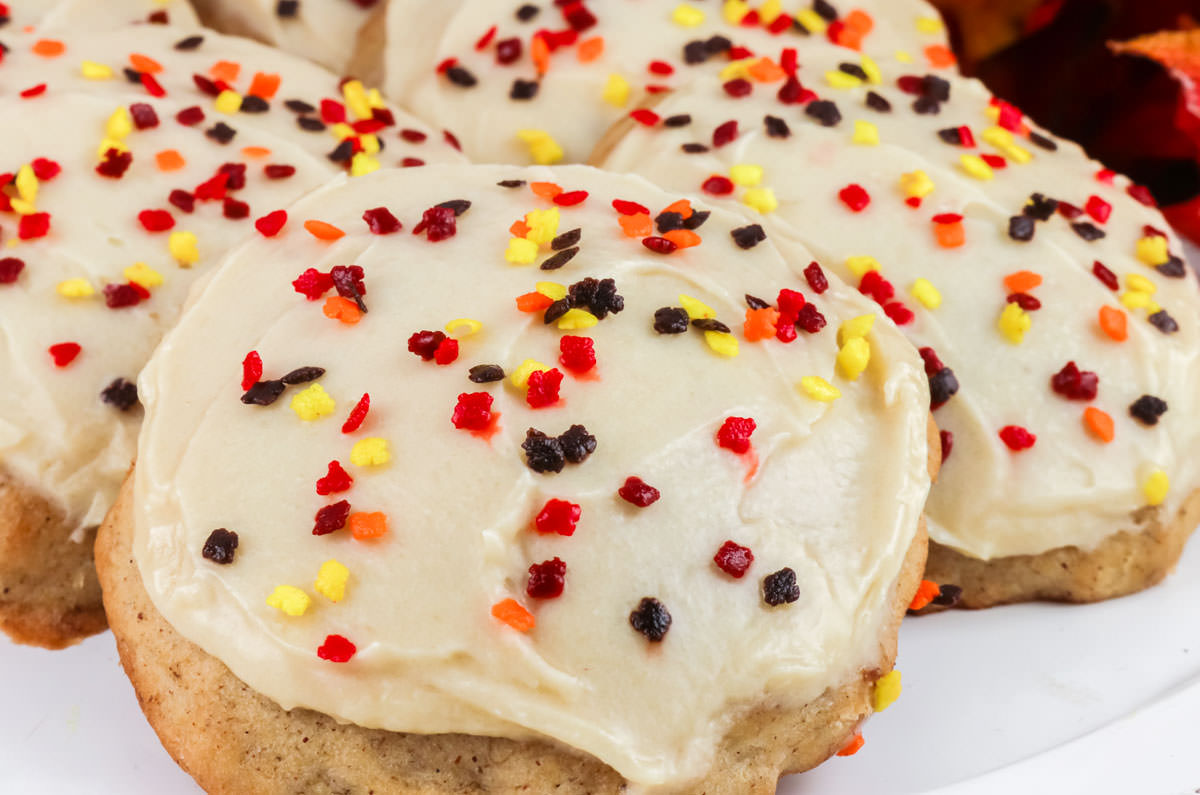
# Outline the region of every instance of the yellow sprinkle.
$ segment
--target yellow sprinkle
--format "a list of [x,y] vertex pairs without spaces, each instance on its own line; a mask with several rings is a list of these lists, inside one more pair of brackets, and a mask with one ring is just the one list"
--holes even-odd
[[1131,290],[1142,292],[1152,295],[1157,292],[1157,285],[1150,279],[1140,274],[1134,273],[1125,273],[1126,286]]
[[139,262],[125,268],[123,272],[124,277],[129,281],[136,283],[144,288],[148,289],[159,286],[164,282],[163,276],[157,271],[150,267],[145,262]]
[[926,172],[919,170],[903,174],[900,179],[900,187],[905,196],[911,198],[924,198],[934,191],[935,185]]
[[960,157],[961,167],[968,175],[982,181],[993,180],[994,174],[992,167],[976,155],[965,154]]
[[444,327],[447,334],[456,339],[461,339],[475,334],[482,330],[482,325],[479,321],[468,318],[460,318],[448,322]]
[[345,597],[345,590],[349,575],[349,569],[335,559],[331,559],[324,562],[321,566],[314,584],[314,589],[334,603],[339,602]]
[[373,466],[381,466],[387,464],[390,460],[389,444],[386,439],[375,437],[363,438],[355,443],[351,450],[350,459],[352,464],[362,467]]
[[868,81],[873,84],[882,84],[882,74],[880,69],[874,60],[866,55],[862,55],[860,61],[862,69],[867,75]]
[[351,161],[350,176],[355,177],[363,176],[377,170],[382,166],[378,159],[372,156],[365,151],[361,151],[354,154]]
[[932,310],[940,307],[942,300],[942,296],[935,286],[929,280],[922,278],[918,278],[913,284],[910,290],[911,294],[925,307]]
[[186,268],[196,263],[199,259],[198,242],[196,235],[188,231],[176,231],[171,233],[168,240],[168,248],[170,253],[180,266]]
[[758,60],[753,57],[748,57],[730,63],[723,67],[719,73],[719,78],[724,82],[738,78],[749,78],[749,67]]
[[547,281],[540,281],[535,284],[535,291],[555,301],[561,300],[567,296],[568,290],[566,286],[555,282]]
[[782,0],[767,0],[758,8],[759,18],[762,24],[769,25],[775,21],[783,12]]
[[359,119],[367,119],[373,116],[372,110],[366,90],[360,80],[350,80],[343,85],[343,95],[347,108]]
[[841,396],[841,392],[832,384],[820,376],[803,376],[800,382],[801,389],[808,397],[821,402],[831,402]]
[[678,297],[680,304],[686,311],[690,319],[694,320],[699,319],[712,319],[716,317],[716,311],[702,302],[688,295],[680,294]]
[[97,158],[103,160],[110,149],[114,149],[121,153],[129,151],[127,146],[121,141],[110,137],[105,137],[101,142],[97,150]]
[[517,134],[518,139],[527,144],[532,158],[538,165],[550,165],[561,161],[565,155],[563,150],[553,137],[543,130],[531,129],[519,130]]
[[839,350],[836,361],[838,370],[842,376],[851,381],[857,380],[870,362],[870,347],[866,339],[859,337],[854,337],[846,341]]
[[1170,257],[1166,238],[1156,235],[1151,235],[1140,239],[1137,243],[1136,250],[1136,256],[1140,261],[1149,266],[1156,266],[1168,262]]
[[333,413],[336,407],[336,403],[328,394],[319,383],[313,383],[305,389],[295,394],[292,399],[290,405],[300,419],[306,421],[313,421]]
[[746,15],[751,10],[748,3],[744,0],[725,0],[722,9],[722,14],[726,22],[736,25],[739,24]]
[[983,141],[999,149],[1007,147],[1014,143],[1014,137],[1010,131],[998,126],[992,126],[983,130],[981,137]]
[[1148,505],[1154,506],[1161,505],[1165,500],[1168,494],[1170,485],[1169,479],[1166,473],[1160,469],[1156,469],[1146,478],[1142,485],[1142,490]]
[[714,331],[704,331],[705,340],[709,348],[719,355],[724,357],[731,358],[737,356],[739,351],[739,344],[737,339],[733,334]]
[[1032,317],[1016,303],[1006,305],[999,318],[997,326],[1002,335],[1012,344],[1021,344],[1025,334],[1032,326]]
[[1162,309],[1162,308],[1158,303],[1151,300],[1146,307],[1146,311],[1148,316],[1156,313]]
[[240,111],[242,100],[241,95],[234,91],[226,89],[219,94],[214,101],[214,108],[219,112],[228,115],[233,115]]
[[901,676],[899,670],[893,670],[876,680],[872,701],[874,712],[882,712],[896,701],[902,691]]
[[550,367],[534,359],[526,359],[510,374],[509,379],[511,384],[519,389],[523,390],[527,389],[529,376],[534,372],[551,370]]
[[36,212],[36,206],[25,200],[18,198],[10,198],[10,205],[15,212],[19,215],[30,215]]
[[1013,145],[1006,147],[1002,150],[1003,154],[1010,160],[1018,164],[1026,164],[1033,160],[1033,154],[1028,150],[1014,143]]
[[611,73],[608,78],[602,93],[603,100],[610,105],[619,108],[625,107],[628,101],[631,89],[627,80],[621,75],[617,73]]
[[778,202],[772,189],[764,187],[755,187],[747,190],[744,194],[742,200],[744,204],[754,209],[763,214],[768,214],[775,211],[778,206]]
[[682,2],[680,5],[675,8],[672,14],[672,22],[683,27],[694,27],[698,26],[704,22],[705,16],[704,11]]
[[845,262],[846,266],[850,271],[856,280],[860,280],[868,271],[881,271],[881,266],[877,259],[871,256],[862,255],[848,257]]
[[828,26],[825,20],[811,8],[805,8],[795,12],[794,19],[812,34],[818,35],[822,34],[826,31]]
[[39,182],[30,164],[24,164],[19,169],[15,178],[15,184],[19,197],[33,206],[36,202],[39,188]]
[[112,69],[106,65],[86,60],[81,63],[81,74],[85,79],[94,80],[104,80],[111,79],[114,73]]
[[1124,292],[1120,296],[1120,301],[1127,309],[1136,309],[1149,308],[1153,301],[1150,294],[1144,292],[1133,290]]
[[825,77],[828,83],[832,88],[839,89],[850,89],[862,85],[862,80],[858,77],[839,70],[830,70],[825,73]]
[[557,328],[561,330],[575,330],[589,328],[596,325],[599,321],[597,317],[587,311],[580,309],[572,308],[565,313],[557,322]]
[[547,209],[531,211],[525,215],[524,220],[530,230],[524,237],[538,245],[545,245],[551,242],[557,234],[560,222],[560,214],[557,207]]
[[521,265],[526,265],[531,264],[536,260],[538,251],[538,244],[530,240],[514,237],[509,240],[508,247],[505,253],[505,258],[509,263]]
[[375,155],[379,153],[382,148],[378,138],[375,134],[364,134],[359,136],[359,140],[364,152],[369,155]]
[[909,52],[902,50],[897,50],[894,55],[896,60],[901,63],[912,63],[914,57]]
[[74,278],[59,282],[56,287],[56,290],[59,295],[66,298],[85,298],[94,295],[95,291],[92,285],[85,278]]
[[868,146],[876,146],[880,144],[879,132],[877,126],[870,122],[862,120],[856,120],[854,128],[853,141],[856,144]]
[[367,95],[369,104],[372,109],[384,109],[387,105],[380,91],[376,88],[371,88]]
[[330,126],[330,132],[337,140],[342,141],[346,139],[357,135],[356,131],[348,124],[344,122],[340,122]]
[[106,122],[105,129],[105,137],[120,141],[129,135],[133,128],[132,119],[128,110],[123,105],[114,110]]
[[843,346],[848,340],[865,338],[868,333],[872,330],[876,317],[875,313],[868,313],[844,321],[839,328],[837,339],[839,346]]
[[278,609],[288,616],[296,617],[304,615],[310,605],[311,599],[305,592],[298,588],[288,585],[278,585],[267,598],[266,605]]
[[762,166],[751,164],[739,164],[731,167],[729,173],[731,181],[736,185],[746,187],[753,187],[761,184],[764,173]]
[[941,19],[937,17],[930,16],[928,17],[921,17],[916,20],[916,27],[919,32],[929,34],[933,34],[938,33],[944,30],[944,25]]

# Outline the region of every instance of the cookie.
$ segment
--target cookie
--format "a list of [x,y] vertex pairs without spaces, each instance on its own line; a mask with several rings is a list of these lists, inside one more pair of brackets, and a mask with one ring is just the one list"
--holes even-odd
[[795,235],[841,276],[873,299],[922,351],[947,461],[930,499],[931,577],[965,588],[962,604],[976,607],[1034,599],[1089,601],[1122,595],[1157,582],[1173,565],[1195,518],[1187,507],[1200,482],[1200,429],[1194,419],[1200,392],[1200,298],[1195,275],[1145,189],[1087,159],[1079,147],[1045,133],[1015,108],[951,71],[927,72],[908,63],[851,58],[831,45],[821,55],[799,63],[813,95],[794,103],[781,101],[775,85],[757,83],[745,97],[731,94],[728,81],[709,80],[660,99],[651,112],[661,119],[687,117],[687,125],[623,123],[600,147],[594,162],[756,212],[764,228]]
[[[410,762],[387,777],[396,790],[457,791],[463,775],[497,776],[487,786],[615,791],[627,782],[652,790],[743,789],[742,774],[768,789],[782,772],[811,766],[843,746],[873,703],[885,707],[899,682],[890,670],[897,616],[910,601],[921,559],[921,507],[929,487],[928,388],[917,352],[856,292],[823,271],[803,248],[734,216],[663,192],[642,180],[579,167],[434,166],[375,174],[320,189],[292,208],[281,234],[237,248],[201,290],[141,376],[147,414],[132,487],[100,542],[108,604],[136,686],[168,746],[205,787],[221,789],[221,774],[179,743],[191,733],[201,749],[208,740],[178,713],[209,707],[161,703],[162,665],[197,646],[212,658],[199,694],[235,677],[258,695],[238,718],[225,700],[212,706],[216,721],[269,721],[291,733],[351,722],[345,743],[392,736]],[[257,758],[268,776],[353,790],[376,785],[384,758],[363,769],[304,749]],[[157,643],[136,585],[137,575],[163,621],[188,642]],[[446,760],[467,753],[495,758],[484,773],[447,773]]]
[[339,172],[363,173],[379,166],[460,158],[444,139],[353,83],[340,91],[337,78],[318,67],[247,41],[157,25],[141,25],[113,32],[37,34],[10,38],[1,71],[11,92],[0,99],[13,122],[3,129],[5,187],[0,218],[6,246],[0,259],[0,370],[7,375],[0,396],[0,574],[0,625],[18,641],[58,648],[104,627],[90,551],[92,534],[111,503],[132,459],[141,414],[135,384],[139,370],[183,303],[191,285],[234,242],[275,222],[272,214]]
[[34,31],[41,35],[64,30],[83,30],[94,31],[118,28],[133,24],[173,25],[186,27],[199,24],[190,4],[184,0],[106,0],[100,3],[89,0],[16,0],[5,4],[0,31],[13,34]]

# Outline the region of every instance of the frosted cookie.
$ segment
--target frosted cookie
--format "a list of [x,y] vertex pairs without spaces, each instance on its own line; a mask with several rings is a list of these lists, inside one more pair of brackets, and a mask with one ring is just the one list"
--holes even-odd
[[99,591],[90,559],[91,535],[112,502],[133,455],[141,414],[133,384],[164,329],[173,322],[192,282],[234,242],[256,229],[271,229],[281,208],[339,172],[363,173],[382,166],[460,159],[440,135],[406,117],[354,82],[340,90],[337,78],[316,66],[244,40],[149,25],[108,33],[23,36],[11,40],[0,71],[3,82],[2,170],[0,280],[0,371],[6,375],[0,394],[0,626],[20,641],[58,647],[104,627]]
[[787,82],[777,66],[758,62],[757,55],[777,55],[781,46],[795,50],[802,57],[835,41],[846,58],[857,58],[857,51],[889,59],[903,45],[919,63],[953,64],[938,13],[922,0],[898,0],[873,4],[868,15],[859,4],[802,1],[795,4],[664,0],[611,0],[607,2],[496,2],[492,0],[447,0],[434,4],[416,0],[391,0],[388,5],[382,56],[384,92],[422,116],[440,121],[463,135],[464,151],[474,160],[486,162],[583,162],[609,125],[636,108],[645,97],[685,85],[699,75],[715,73],[744,60],[743,77],[795,96],[803,95],[809,76]]
[[182,26],[197,25],[197,18],[187,0],[106,0],[99,2],[92,0],[10,0],[0,10],[0,35],[10,35],[35,30],[40,33],[69,29],[93,31],[112,29],[140,23]]
[[385,4],[377,0],[192,0],[204,24],[227,33],[247,36],[316,62],[340,74],[347,74],[356,49],[360,32],[373,10]]
[[1031,599],[1087,601],[1125,594],[1155,583],[1172,568],[1200,510],[1199,432],[1195,417],[1200,399],[1200,305],[1196,277],[1181,258],[1182,250],[1144,189],[1088,160],[1078,147],[1042,132],[1016,108],[990,96],[980,83],[949,75],[934,75],[894,61],[870,65],[829,49],[799,66],[802,74],[823,77],[809,103],[789,106],[762,89],[737,99],[717,80],[661,99],[643,125],[629,120],[601,148],[596,161],[616,170],[634,170],[669,187],[754,209],[766,228],[787,227],[843,277],[873,299],[922,351],[947,461],[930,501],[931,579],[963,588],[963,604],[974,607]]
[[105,599],[131,677],[167,749],[209,790],[271,791],[276,781],[327,782],[335,789],[617,792],[627,782],[651,790],[771,792],[780,773],[808,768],[849,743],[865,715],[895,697],[899,674],[891,674],[896,625],[917,584],[922,558],[921,507],[929,485],[927,384],[918,355],[894,328],[874,321],[870,301],[822,272],[805,251],[731,214],[691,205],[642,181],[575,166],[551,170],[494,166],[391,171],[321,189],[292,208],[281,234],[240,246],[213,276],[141,376],[147,415],[135,473],[98,541]]

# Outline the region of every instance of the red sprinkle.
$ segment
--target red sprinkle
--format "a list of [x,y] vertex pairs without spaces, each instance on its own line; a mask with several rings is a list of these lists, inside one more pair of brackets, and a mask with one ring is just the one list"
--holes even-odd
[[723,196],[728,195],[733,193],[735,188],[734,183],[727,177],[720,175],[713,175],[704,181],[701,186],[703,191],[712,195]]
[[252,351],[247,354],[242,363],[243,373],[241,387],[243,391],[249,390],[255,384],[260,380],[263,373],[263,363],[260,354],[256,351]]
[[1157,202],[1149,189],[1142,185],[1136,184],[1131,184],[1126,191],[1128,195],[1140,203],[1150,207],[1157,207]]
[[23,90],[19,92],[22,98],[33,98],[42,95],[46,90],[47,86],[44,82]]
[[583,190],[575,190],[573,191],[566,191],[558,194],[553,198],[553,203],[559,206],[573,206],[583,203],[588,197],[588,192]]
[[50,227],[50,217],[48,213],[41,212],[22,216],[18,224],[18,237],[22,240],[27,240],[40,238],[48,234]]
[[572,536],[576,529],[577,524],[581,516],[581,506],[562,499],[549,499],[534,519],[534,526],[537,532],[544,534],[556,533],[563,536]]
[[24,261],[13,257],[0,258],[0,284],[14,284],[25,266]]
[[738,136],[738,124],[737,120],[729,120],[718,126],[714,131],[712,141],[714,147],[721,147],[733,141]]
[[589,337],[569,335],[564,335],[560,340],[560,354],[559,361],[570,371],[577,374],[583,374],[593,369],[597,361],[594,348],[594,341]]
[[1106,223],[1110,216],[1112,211],[1112,205],[1098,196],[1092,195],[1088,200],[1085,206],[1085,211],[1095,220],[1099,223]]
[[665,61],[657,60],[649,62],[648,69],[652,74],[663,76],[671,76],[675,71],[673,66]]
[[1119,289],[1119,282],[1117,276],[1109,269],[1098,260],[1093,263],[1092,272],[1103,284],[1111,290],[1115,291]]
[[656,113],[647,109],[637,109],[629,113],[630,118],[643,126],[652,127],[656,125],[661,121],[661,117]]
[[804,275],[811,289],[817,294],[822,294],[828,289],[829,284],[827,279],[818,263],[814,261],[807,266],[804,271]]
[[315,301],[322,297],[324,293],[333,288],[333,280],[331,274],[319,272],[314,268],[308,268],[296,279],[292,283],[295,291],[305,295],[309,301]]
[[884,313],[895,323],[902,326],[911,323],[915,318],[915,314],[906,306],[900,302],[891,302],[883,305]]
[[999,435],[1002,441],[1013,451],[1020,451],[1028,449],[1034,446],[1037,437],[1033,434],[1024,428],[1019,426],[1010,425],[1004,427],[999,431]]
[[447,337],[443,332],[439,331],[422,330],[414,333],[409,338],[407,344],[408,350],[426,361],[434,361],[438,348]]
[[750,439],[757,426],[755,421],[750,418],[729,417],[723,423],[717,434],[717,442],[720,447],[730,450],[738,454],[743,454],[749,451],[751,445]]
[[942,429],[939,433],[942,459],[943,465],[949,458],[953,448],[954,440],[954,436],[952,432]]
[[854,212],[860,212],[866,208],[870,203],[870,197],[866,190],[861,186],[857,184],[851,184],[840,191],[838,195],[840,199],[848,208]]
[[1006,298],[1006,303],[1017,303],[1023,310],[1030,311],[1035,311],[1041,308],[1042,305],[1040,299],[1027,293],[1011,293]]
[[342,427],[342,433],[347,434],[352,433],[360,427],[368,413],[370,406],[370,398],[369,393],[364,393],[349,415]]
[[678,246],[675,242],[663,237],[651,236],[643,239],[642,242],[645,247],[656,253],[663,254],[670,254],[677,250]]
[[548,599],[559,597],[563,592],[565,581],[566,563],[556,557],[539,564],[534,564],[529,567],[529,575],[526,591],[531,598]]
[[649,214],[649,209],[636,202],[619,199],[614,199],[612,203],[613,208],[621,215]]
[[344,500],[323,507],[315,514],[313,534],[319,536],[332,533],[345,527],[351,509],[350,502]]
[[484,50],[492,41],[497,34],[498,28],[496,25],[492,25],[475,43],[475,48],[478,52]]
[[144,210],[138,213],[138,219],[142,226],[149,232],[160,232],[168,230],[174,227],[175,221],[169,212],[165,210],[156,209],[152,210]]
[[371,233],[379,235],[391,234],[400,231],[402,227],[401,223],[385,206],[366,210],[363,214],[363,219],[366,223]]
[[457,340],[452,338],[447,337],[440,342],[434,352],[434,361],[439,365],[445,366],[453,363],[459,357],[459,344]]
[[731,540],[727,540],[716,553],[713,560],[720,569],[735,579],[741,579],[749,569],[754,559],[751,549],[737,544]]
[[487,429],[492,421],[492,411],[493,397],[489,393],[483,392],[459,394],[451,420],[453,425],[458,429],[482,431]]
[[430,242],[438,242],[456,235],[456,215],[454,209],[447,207],[432,207],[424,211],[422,219],[413,229],[413,235],[420,235],[423,231]]
[[661,495],[660,491],[644,482],[640,477],[630,476],[618,490],[618,495],[626,501],[640,508],[647,507],[660,499]]
[[331,634],[326,637],[325,641],[317,650],[317,655],[321,659],[336,663],[344,663],[349,661],[355,654],[357,650],[353,643],[341,635]]
[[51,180],[60,174],[62,170],[61,166],[55,161],[40,157],[34,159],[31,163],[31,167],[38,179],[42,181],[47,181]]
[[55,366],[59,368],[64,368],[70,364],[78,356],[82,349],[79,344],[73,342],[57,343],[49,347],[48,351],[53,359]]
[[150,73],[142,73],[140,77],[141,82],[147,93],[154,97],[162,97],[166,96],[166,91]]
[[288,218],[286,210],[278,210],[270,212],[266,215],[259,218],[255,221],[255,226],[259,233],[268,238],[276,236],[283,228],[287,222]]
[[526,401],[531,408],[541,408],[552,405],[558,402],[561,383],[564,375],[556,367],[546,371],[535,371],[529,375],[526,396]]
[[316,480],[316,491],[318,495],[325,496],[330,494],[343,492],[349,489],[354,482],[352,477],[348,474],[337,460],[329,461],[326,475]]
[[723,88],[726,94],[732,97],[739,98],[749,95],[753,90],[753,85],[747,80],[743,78],[735,78],[724,83]]
[[782,318],[784,318],[794,324],[795,320],[807,302],[802,293],[786,288],[779,290],[776,303]]
[[103,289],[106,305],[109,309],[118,309],[136,305],[149,296],[149,292],[132,282],[124,284],[107,284]]
[[1076,400],[1089,401],[1095,399],[1098,393],[1098,377],[1095,372],[1081,371],[1074,361],[1069,361],[1060,371],[1052,376],[1050,382],[1052,390],[1056,393],[1070,400]]

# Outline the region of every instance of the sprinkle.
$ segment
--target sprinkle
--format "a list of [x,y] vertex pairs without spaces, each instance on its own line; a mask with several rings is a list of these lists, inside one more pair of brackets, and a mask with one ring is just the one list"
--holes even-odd
[[918,611],[929,605],[940,593],[940,588],[936,583],[928,580],[922,580],[918,586],[915,594],[908,607],[909,611]]
[[288,216],[286,210],[277,210],[271,212],[255,221],[255,226],[258,232],[265,237],[273,237],[279,233],[286,224]]
[[174,219],[168,211],[164,210],[144,210],[138,213],[138,219],[145,230],[151,233],[165,231],[174,227],[175,223]]
[[1157,266],[1169,261],[1170,257],[1167,238],[1156,235],[1140,238],[1136,246],[1136,256],[1140,261],[1149,266]]
[[1006,275],[1003,281],[1005,287],[1012,293],[1027,293],[1041,285],[1044,279],[1038,274],[1030,271],[1023,270]]
[[1083,413],[1083,421],[1085,426],[1096,438],[1105,443],[1111,442],[1115,436],[1114,429],[1114,422],[1111,416],[1105,412],[1095,407],[1087,407]]
[[820,402],[832,402],[841,396],[840,390],[821,376],[803,376],[800,381],[801,390],[809,397]]
[[870,256],[863,255],[848,257],[845,262],[846,266],[854,276],[857,279],[861,280],[866,273],[872,271],[881,271],[881,266],[878,260]]
[[199,261],[198,240],[195,234],[189,231],[173,231],[168,240],[168,249],[171,255],[181,267],[187,268]]
[[539,165],[550,165],[561,161],[565,154],[561,147],[550,134],[543,130],[531,129],[524,129],[517,132],[518,139],[527,145],[532,159]]
[[658,643],[664,639],[670,628],[672,621],[670,614],[663,603],[653,597],[645,597],[640,602],[637,608],[631,612],[629,619],[630,623],[634,630],[646,637],[651,642]]
[[865,189],[860,185],[856,184],[851,184],[840,191],[838,195],[840,200],[853,212],[861,212],[869,205],[871,200],[869,195]]
[[1130,415],[1146,426],[1153,426],[1157,424],[1160,418],[1168,409],[1168,404],[1161,399],[1151,395],[1142,395],[1129,408]]
[[335,663],[345,663],[352,659],[357,650],[356,646],[350,641],[341,635],[331,634],[326,636],[324,643],[317,650],[317,655],[320,659]]
[[774,212],[778,206],[778,202],[772,189],[763,187],[757,187],[749,189],[745,192],[742,198],[742,202],[747,206],[763,214],[768,214]]
[[376,539],[388,534],[388,518],[386,514],[381,512],[356,512],[349,515],[347,525],[353,538],[360,541]]
[[978,155],[965,154],[960,157],[960,163],[963,171],[973,178],[983,181],[991,180],[994,176],[993,168]]
[[143,262],[139,262],[125,268],[122,275],[129,281],[138,284],[144,288],[148,289],[154,287],[160,286],[164,280],[161,274]]
[[900,180],[900,187],[905,196],[911,198],[924,198],[934,191],[935,187],[933,181],[924,171],[920,170],[903,174]]
[[901,682],[901,673],[897,670],[893,670],[876,680],[872,696],[872,707],[875,712],[882,712],[894,703],[900,695],[902,687]]
[[1123,311],[1109,306],[1102,306],[1099,311],[1099,324],[1103,332],[1114,341],[1121,342],[1127,339],[1127,317]]
[[1142,491],[1149,506],[1157,506],[1163,503],[1168,495],[1170,484],[1167,474],[1162,469],[1156,469],[1148,475],[1142,484]]
[[313,421],[330,414],[335,410],[336,406],[335,402],[318,383],[314,383],[295,395],[289,405],[302,421]]
[[750,439],[757,427],[757,423],[751,418],[727,417],[716,434],[716,440],[719,447],[730,450],[740,455],[749,452],[751,444]]
[[1022,451],[1033,447],[1038,437],[1022,427],[1013,425],[1002,427],[998,434],[1000,438],[1009,449],[1015,452]]
[[310,604],[310,597],[301,589],[288,585],[278,585],[266,599],[266,604],[271,607],[276,608],[288,616],[296,617],[304,615]]
[[997,326],[1002,335],[1012,344],[1022,344],[1025,333],[1032,327],[1032,317],[1016,303],[1007,303],[998,320]]
[[351,411],[341,430],[343,434],[353,433],[359,429],[368,413],[370,406],[370,398],[369,393],[364,393],[358,402]]
[[855,755],[865,745],[865,740],[860,732],[856,732],[837,752],[838,756],[846,757]]
[[529,575],[526,587],[526,592],[529,597],[537,599],[551,599],[561,596],[565,583],[566,565],[560,558],[556,557],[538,564],[533,564],[528,568]]
[[877,126],[872,123],[862,120],[856,120],[854,124],[854,132],[852,138],[853,143],[865,146],[878,146],[880,142],[879,132]]
[[353,478],[348,474],[337,460],[329,461],[326,474],[316,481],[315,489],[317,494],[323,496],[348,490],[353,484]]
[[845,341],[839,350],[836,360],[838,370],[842,376],[851,381],[857,380],[870,362],[870,347],[867,341],[861,337],[855,337]]
[[672,11],[672,21],[676,24],[682,27],[696,27],[702,24],[705,19],[705,15],[704,11],[686,3],[681,3]]
[[329,296],[321,309],[325,317],[335,320],[347,325],[356,325],[364,315],[355,302],[342,296]]
[[335,603],[343,600],[345,596],[345,590],[349,575],[349,571],[345,566],[335,559],[331,559],[324,562],[321,566],[314,584],[314,590]]
[[202,557],[216,564],[227,565],[233,562],[239,541],[238,534],[223,528],[219,528],[212,531],[206,540],[202,548]]
[[772,607],[797,602],[800,597],[800,592],[795,571],[788,566],[765,577],[762,582],[762,596],[764,603]]
[[360,439],[352,448],[350,457],[351,463],[359,467],[380,466],[387,464],[390,460],[389,446],[387,440],[375,437]]
[[85,278],[73,278],[57,283],[56,290],[59,295],[66,298],[85,298],[94,295],[95,291],[94,287]]
[[843,345],[850,340],[865,338],[870,332],[873,327],[876,317],[875,313],[868,313],[844,321],[839,328],[837,339],[839,345]]
[[529,611],[513,599],[508,598],[493,605],[491,609],[492,616],[513,629],[523,633],[527,633],[536,627],[536,619]]
[[326,241],[334,241],[344,236],[344,231],[333,225],[317,220],[305,220],[303,226],[315,239]]

